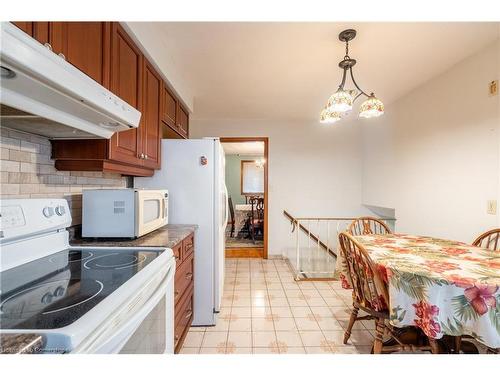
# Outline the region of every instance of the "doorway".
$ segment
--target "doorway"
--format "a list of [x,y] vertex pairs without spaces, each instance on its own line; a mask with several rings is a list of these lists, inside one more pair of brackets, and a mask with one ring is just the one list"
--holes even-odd
[[226,232],[226,257],[230,258],[249,257],[268,259],[268,137],[224,137],[220,139],[226,155],[226,182],[229,198],[229,220]]

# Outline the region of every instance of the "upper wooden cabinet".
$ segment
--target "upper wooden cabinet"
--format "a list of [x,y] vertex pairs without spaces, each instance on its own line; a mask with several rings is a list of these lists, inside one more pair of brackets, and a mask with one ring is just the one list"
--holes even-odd
[[143,106],[142,137],[142,155],[144,166],[151,168],[159,168],[160,164],[160,153],[161,125],[162,89],[162,80],[160,76],[154,69],[149,62],[145,61],[144,65],[143,90]]
[[164,138],[188,138],[189,124],[189,114],[182,106],[177,98],[176,98],[171,92],[164,83],[163,95],[162,120],[164,124],[163,135]]
[[184,138],[188,138],[189,130],[189,115],[187,111],[179,104],[177,107],[177,124],[178,130],[180,133]]
[[187,138],[189,133],[189,114],[181,105],[179,99],[169,90],[161,77],[119,23],[113,22],[12,22],[18,27],[37,40],[51,48],[54,53],[58,54],[90,77],[142,112],[139,128],[116,133],[111,139],[65,140],[52,140],[52,154],[57,169],[61,170],[113,172],[136,176],[151,176],[160,166],[161,138]]
[[53,47],[56,52],[60,49],[58,45],[60,42],[61,53],[65,56],[66,60],[99,83],[106,87],[109,85],[109,76],[110,50],[109,45],[111,24],[108,22],[64,22],[54,28],[53,33],[54,44]]
[[33,26],[34,22],[15,21],[14,20],[13,24],[22,30],[26,33],[33,37]]
[[14,24],[46,46],[76,67],[84,73],[106,87],[109,87],[109,78],[110,38],[111,22],[14,22]]
[[[111,56],[111,91],[132,106],[142,112],[142,89],[143,57],[141,52],[118,23],[114,23],[112,27]],[[142,113],[140,125],[138,129],[133,129],[116,133],[111,137],[110,159],[122,162],[142,165],[140,132],[144,122],[144,113]]]
[[164,83],[163,94],[162,121],[169,126],[174,127],[176,126],[177,102],[177,100],[173,94],[172,95]]

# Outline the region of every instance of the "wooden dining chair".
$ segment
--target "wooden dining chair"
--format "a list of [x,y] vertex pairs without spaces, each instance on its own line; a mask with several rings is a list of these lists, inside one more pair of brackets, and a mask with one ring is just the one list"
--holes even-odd
[[380,220],[376,218],[372,217],[359,217],[351,222],[347,230],[351,234],[355,236],[359,235],[380,234],[388,234],[392,233],[387,224]]
[[230,237],[232,237],[234,236],[235,226],[235,215],[234,206],[233,204],[232,197],[229,197],[228,200],[229,210],[230,214],[230,218],[228,221],[228,225],[231,225],[230,233]]
[[249,223],[250,237],[255,244],[256,237],[262,235],[263,238],[264,224],[264,199],[261,197],[253,197],[249,199],[251,206],[251,214],[249,218]]
[[[407,343],[402,341],[396,330],[386,324],[386,320],[390,317],[388,306],[389,296],[387,286],[382,279],[376,266],[365,249],[352,235],[347,232],[339,233],[339,241],[342,253],[347,265],[347,270],[351,279],[353,290],[352,294],[353,300],[353,308],[347,329],[344,336],[344,345],[349,340],[354,322],[361,320],[375,320],[376,332],[373,348],[373,354],[379,354],[385,352],[429,350],[435,353],[439,352],[436,340],[424,340],[424,335],[420,331],[415,342]],[[388,333],[392,341],[391,345],[385,345],[383,339],[385,333]],[[358,317],[359,309],[369,315]]]
[[472,245],[477,247],[486,248],[493,251],[500,251],[500,228],[496,228],[481,234],[480,236],[475,239]]
[[[476,246],[482,248],[488,249],[492,251],[500,251],[500,228],[496,228],[485,232],[480,235],[473,241],[472,246]],[[464,351],[464,345],[469,345],[470,347],[471,342],[463,341],[465,339],[473,340],[473,337],[468,335],[454,337],[454,349],[455,353],[460,353]],[[488,352],[498,353],[498,349],[488,348]]]

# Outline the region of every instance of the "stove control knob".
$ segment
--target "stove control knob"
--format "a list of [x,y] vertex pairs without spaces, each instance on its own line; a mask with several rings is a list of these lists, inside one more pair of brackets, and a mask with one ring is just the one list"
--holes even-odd
[[57,287],[53,294],[53,296],[58,297],[60,297],[64,295],[65,289],[62,287]]
[[49,292],[48,292],[44,294],[41,299],[41,302],[45,304],[50,304],[52,301],[53,295]]
[[55,212],[58,216],[62,216],[64,215],[66,211],[65,212],[65,207],[61,205],[55,208]]
[[49,218],[54,215],[54,211],[53,207],[52,207],[46,206],[48,207],[44,207],[42,212],[45,217],[48,218]]

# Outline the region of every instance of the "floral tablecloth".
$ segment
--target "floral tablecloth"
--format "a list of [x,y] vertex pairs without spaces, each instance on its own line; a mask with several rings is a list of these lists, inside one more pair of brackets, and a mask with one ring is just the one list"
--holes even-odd
[[[491,348],[500,348],[500,253],[482,249],[459,242],[418,236],[392,234],[390,235],[375,235],[355,236],[356,240],[364,246],[381,271],[383,279],[388,283],[390,320],[391,325],[401,327],[410,325],[419,326],[428,337],[440,338],[444,335],[458,336],[463,335],[470,335]],[[350,288],[343,257],[340,256],[337,263],[343,287]]]

